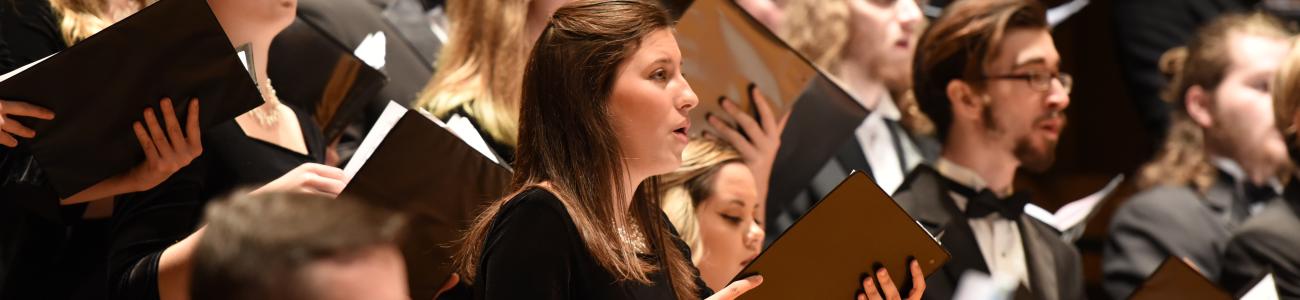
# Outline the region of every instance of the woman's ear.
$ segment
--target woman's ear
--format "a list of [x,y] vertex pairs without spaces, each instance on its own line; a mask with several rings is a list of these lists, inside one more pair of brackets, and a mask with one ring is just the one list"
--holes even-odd
[[946,93],[951,105],[954,120],[966,118],[978,118],[979,112],[981,108],[985,103],[976,95],[973,89],[969,84],[962,80],[956,79],[950,81],[946,87]]
[[1198,85],[1190,86],[1184,96],[1185,109],[1189,117],[1199,126],[1203,128],[1209,128],[1214,126],[1214,119],[1211,110],[1213,100],[1210,94],[1205,89]]

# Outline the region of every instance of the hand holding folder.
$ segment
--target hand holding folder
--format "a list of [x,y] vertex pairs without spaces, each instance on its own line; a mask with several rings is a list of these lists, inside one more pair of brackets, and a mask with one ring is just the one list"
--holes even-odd
[[[157,105],[158,99],[203,99],[198,127],[207,128],[238,116],[263,102],[248,72],[241,64],[230,41],[204,0],[163,0],[148,7],[65,50],[6,75],[0,85],[0,98],[21,101],[48,109],[58,116],[52,120],[24,118],[21,123],[38,133],[34,138],[19,145],[33,153],[59,198],[66,198],[96,183],[126,171],[143,161],[145,156],[132,129],[133,123],[140,120],[140,110]],[[187,115],[188,106],[178,106],[175,115]]]
[[[893,282],[900,287],[911,287],[912,283],[909,277],[922,278],[938,270],[951,257],[937,241],[863,173],[855,171],[821,201],[795,223],[739,274],[738,279],[755,274],[764,276],[764,284],[745,294],[743,299],[833,299],[851,297],[864,288],[858,279],[882,268],[899,280]],[[922,276],[909,276],[904,274],[916,275],[909,270],[910,261],[918,263]],[[884,279],[875,278],[883,284]]]

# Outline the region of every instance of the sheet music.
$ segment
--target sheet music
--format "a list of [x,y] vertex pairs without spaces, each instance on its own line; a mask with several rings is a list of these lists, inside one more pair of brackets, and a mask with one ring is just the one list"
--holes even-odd
[[388,133],[408,110],[402,105],[390,100],[384,111],[360,144],[349,162],[344,168],[345,178],[345,183],[350,182],[353,177],[360,169],[374,152],[384,139]]
[[1280,299],[1276,286],[1273,274],[1269,273],[1263,279],[1240,298],[1242,300],[1273,300]]
[[20,73],[33,66],[38,64],[47,59],[57,54],[55,53],[18,68],[2,75],[0,75],[0,83]]
[[470,122],[468,118],[463,117],[458,114],[454,114],[444,126],[454,134],[456,135],[470,146],[495,163],[501,164],[500,160],[493,152],[490,147],[474,125]]
[[1111,179],[1103,188],[1094,193],[1074,201],[1063,206],[1055,213],[1051,213],[1040,207],[1029,203],[1025,208],[1025,213],[1038,219],[1064,232],[1075,226],[1085,222],[1097,206],[1104,199],[1118,187],[1125,177],[1122,173]]

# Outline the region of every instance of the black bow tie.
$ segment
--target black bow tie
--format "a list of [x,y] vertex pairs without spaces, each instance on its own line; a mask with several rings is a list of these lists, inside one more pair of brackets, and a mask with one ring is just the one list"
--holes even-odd
[[1029,197],[1023,193],[1014,194],[1006,198],[999,198],[989,190],[985,189],[973,197],[969,197],[968,203],[966,209],[966,214],[968,218],[981,218],[993,213],[997,213],[1004,218],[1010,220],[1018,220],[1029,201]]
[[1279,196],[1276,190],[1271,186],[1267,184],[1261,185],[1257,185],[1246,183],[1243,186],[1245,195],[1249,203],[1253,204],[1257,203],[1266,202]]

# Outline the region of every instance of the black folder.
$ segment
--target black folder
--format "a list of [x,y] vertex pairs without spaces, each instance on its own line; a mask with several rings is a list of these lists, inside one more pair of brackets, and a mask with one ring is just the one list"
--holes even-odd
[[757,273],[764,277],[764,283],[742,295],[741,299],[851,299],[862,288],[861,281],[863,274],[873,274],[873,265],[880,264],[887,270],[900,290],[911,285],[909,258],[915,258],[926,276],[934,273],[949,260],[950,255],[934,238],[863,173],[854,172],[787,230],[736,277],[738,280]]
[[[789,112],[789,118],[781,138],[781,145],[772,168],[767,201],[769,217],[786,210],[789,202],[808,186],[809,181],[851,137],[869,112],[822,70],[793,49],[731,0],[673,1],[679,6],[689,4],[675,29],[684,60],[683,71],[701,101],[699,106],[691,112],[691,121],[697,124],[707,124],[705,117],[710,114],[734,122],[719,106],[718,97],[724,96],[757,119],[757,112],[748,93],[749,84],[754,83],[758,92],[766,97],[776,117]],[[697,133],[709,126],[696,126],[691,130]],[[781,232],[768,232],[773,237]]]
[[1234,298],[1211,281],[1202,275],[1181,259],[1175,256],[1169,256],[1128,299],[1134,300],[1153,299],[1191,299],[1214,300],[1220,299],[1229,300]]
[[409,110],[401,117],[343,190],[340,197],[352,197],[384,207],[404,212],[412,217],[411,230],[404,240],[402,248],[406,261],[412,299],[432,299],[437,290],[449,277],[452,272],[451,258],[456,248],[450,246],[462,233],[485,205],[504,196],[512,175],[507,168],[491,161],[450,132],[417,111]]
[[22,142],[20,147],[27,147],[41,166],[58,196],[68,197],[104,179],[128,170],[142,161],[144,156],[132,129],[132,122],[141,121],[144,108],[153,106],[162,122],[158,101],[164,97],[172,98],[179,121],[184,122],[190,98],[200,98],[202,129],[231,119],[263,103],[250,74],[237,57],[234,48],[204,0],[162,0],[78,43],[25,69],[0,83],[0,98],[23,101],[50,109],[56,114],[56,119],[49,121],[22,118],[18,119],[38,133],[34,139]]
[[326,35],[317,28],[301,19],[297,19],[276,37],[270,49],[267,72],[281,100],[311,112],[327,141],[332,141],[340,136],[347,125],[357,120],[371,102],[380,102],[378,93],[388,80],[381,72],[367,65],[340,42]]

